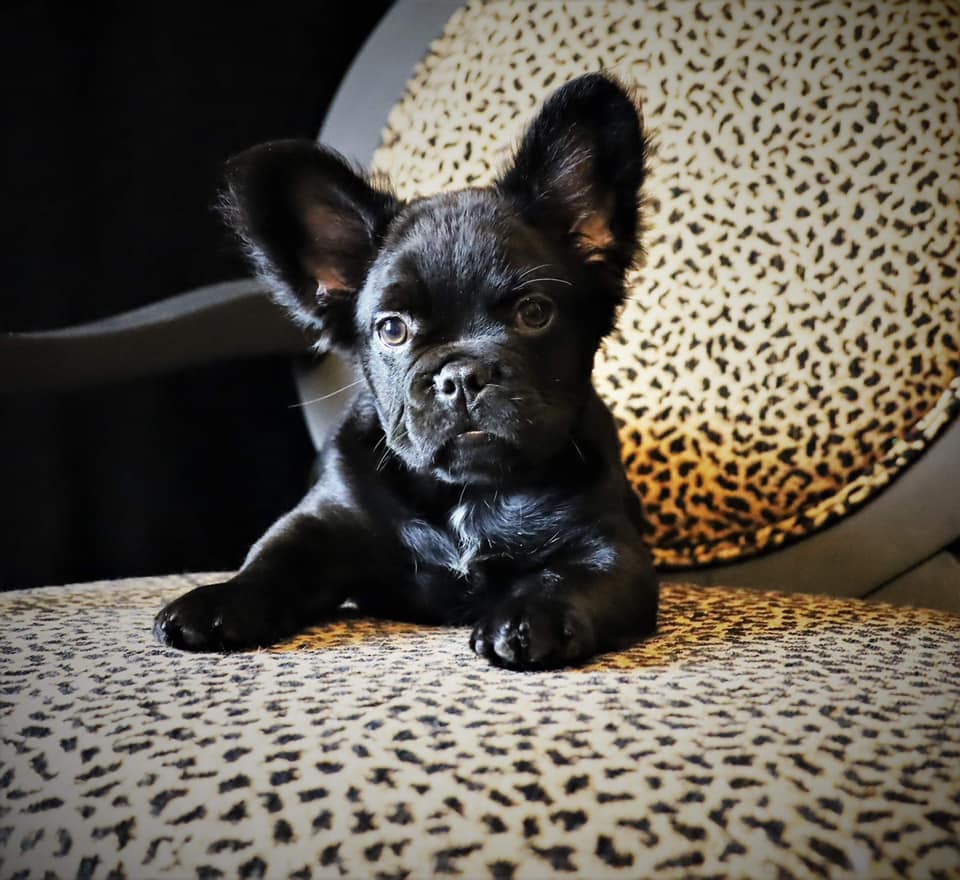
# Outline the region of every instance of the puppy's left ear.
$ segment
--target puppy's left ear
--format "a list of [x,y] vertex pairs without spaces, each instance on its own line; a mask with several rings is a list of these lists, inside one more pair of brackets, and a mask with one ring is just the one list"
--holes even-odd
[[638,108],[623,85],[605,74],[588,74],[572,80],[555,92],[546,102],[523,136],[513,164],[496,184],[500,190],[515,200],[528,221],[574,249],[586,262],[601,264],[621,278],[638,253],[639,194],[645,179],[648,148]]

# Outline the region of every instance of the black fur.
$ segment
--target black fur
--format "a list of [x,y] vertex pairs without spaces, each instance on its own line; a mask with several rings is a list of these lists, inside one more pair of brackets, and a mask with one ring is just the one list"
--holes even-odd
[[624,475],[614,421],[590,384],[594,354],[624,298],[624,276],[637,254],[638,197],[645,175],[646,143],[636,108],[620,84],[595,73],[567,83],[548,100],[525,134],[512,164],[495,184],[401,203],[382,184],[365,179],[334,152],[303,142],[266,143],[241,155],[228,166],[227,213],[260,273],[284,305],[321,340],[351,353],[366,380],[345,420],[322,451],[318,480],[308,495],[252,548],[240,572],[227,583],[201,587],[171,603],[156,617],[155,634],[165,644],[193,650],[231,650],[270,644],[333,613],[348,598],[370,615],[473,626],[472,648],[496,664],[525,670],[570,664],[655,630],[658,586],[642,537],[642,511]]

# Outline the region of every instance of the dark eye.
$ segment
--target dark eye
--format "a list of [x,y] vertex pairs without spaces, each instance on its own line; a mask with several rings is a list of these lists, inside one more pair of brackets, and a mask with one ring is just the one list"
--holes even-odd
[[409,331],[406,323],[399,316],[390,316],[380,321],[377,325],[377,332],[380,339],[385,345],[393,347],[402,345],[409,339]]
[[515,309],[515,322],[518,328],[528,330],[540,330],[547,326],[553,317],[554,307],[551,301],[542,297],[527,297],[519,301]]

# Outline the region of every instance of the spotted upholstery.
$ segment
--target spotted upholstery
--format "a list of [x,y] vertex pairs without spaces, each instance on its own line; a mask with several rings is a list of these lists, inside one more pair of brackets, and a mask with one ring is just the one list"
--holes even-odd
[[345,619],[313,630],[275,649],[224,656],[186,654],[162,648],[150,639],[151,618],[164,602],[208,577],[169,577],[0,594],[0,876],[22,878],[404,877],[537,878],[562,874],[584,877],[960,877],[960,616],[849,600],[673,585],[664,588],[661,632],[633,649],[602,656],[583,669],[520,674],[489,667],[469,652],[467,631]]

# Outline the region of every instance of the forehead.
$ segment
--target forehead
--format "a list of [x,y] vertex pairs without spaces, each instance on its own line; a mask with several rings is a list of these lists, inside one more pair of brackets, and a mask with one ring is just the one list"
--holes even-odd
[[377,300],[399,294],[425,296],[434,304],[440,301],[456,302],[458,306],[498,296],[515,282],[516,276],[530,261],[542,258],[542,246],[499,194],[492,190],[464,190],[423,199],[412,204],[397,218],[370,273],[367,290],[370,297]]
[[397,219],[387,243],[387,248],[413,258],[427,271],[441,271],[453,263],[463,265],[475,260],[498,260],[504,257],[504,245],[509,239],[513,224],[512,217],[503,200],[495,191],[477,189],[449,192],[418,200],[407,207]]

